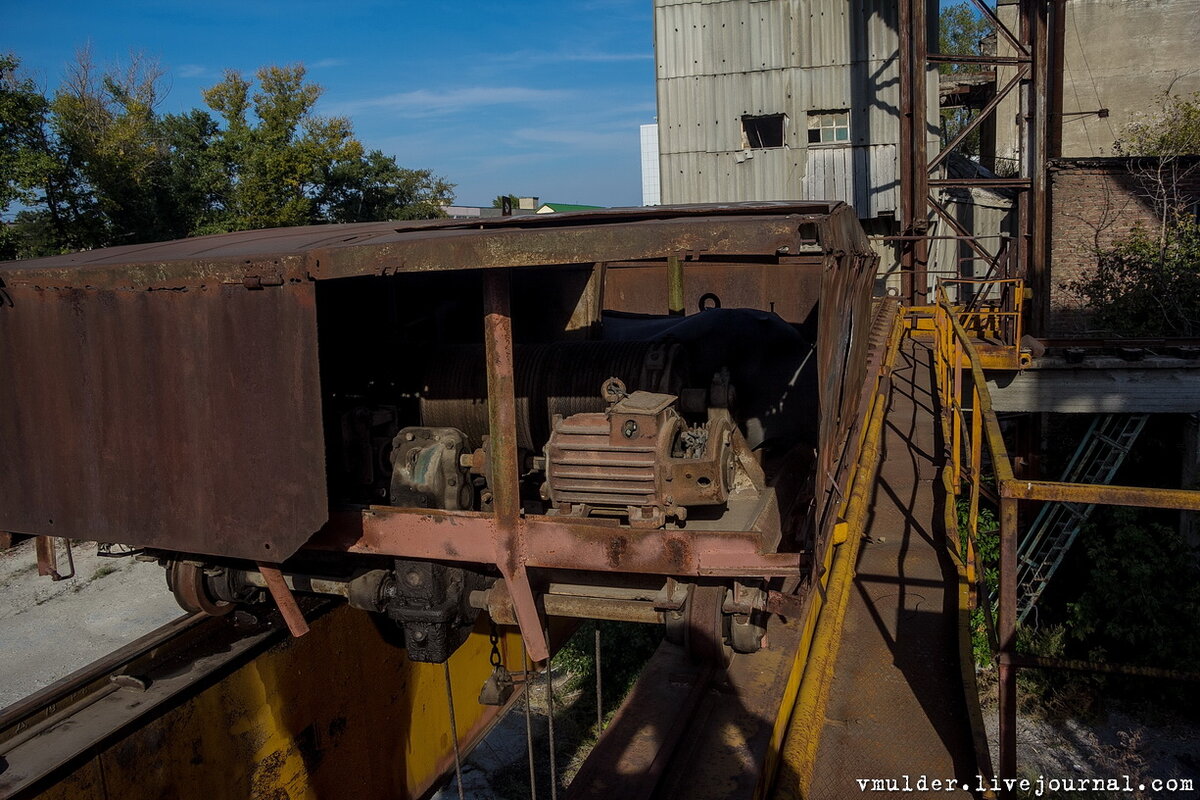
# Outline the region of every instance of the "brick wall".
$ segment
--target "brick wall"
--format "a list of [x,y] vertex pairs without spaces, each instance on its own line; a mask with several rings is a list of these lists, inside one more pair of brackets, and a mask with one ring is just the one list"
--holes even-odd
[[[1051,165],[1050,184],[1052,191],[1050,269],[1051,292],[1048,324],[1050,336],[1104,336],[1106,332],[1089,328],[1089,313],[1080,300],[1064,288],[1065,283],[1085,277],[1095,268],[1098,253],[1129,232],[1138,224],[1151,227],[1158,226],[1158,217],[1151,202],[1147,199],[1143,180],[1122,158],[1060,160]],[[1181,191],[1194,202],[1200,198],[1200,169],[1193,169]]]

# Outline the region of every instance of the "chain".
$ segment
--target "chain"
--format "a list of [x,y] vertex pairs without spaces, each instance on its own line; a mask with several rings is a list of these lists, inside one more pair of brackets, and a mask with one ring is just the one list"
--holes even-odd
[[489,620],[490,624],[490,632],[489,639],[491,646],[491,650],[489,658],[490,665],[494,668],[502,668],[503,664],[503,660],[498,646],[499,642],[499,633],[498,628],[494,620]]
[[449,659],[443,662],[444,670],[445,684],[451,736],[453,744],[454,762],[459,800],[465,800],[465,794],[462,776],[462,763],[454,705]]

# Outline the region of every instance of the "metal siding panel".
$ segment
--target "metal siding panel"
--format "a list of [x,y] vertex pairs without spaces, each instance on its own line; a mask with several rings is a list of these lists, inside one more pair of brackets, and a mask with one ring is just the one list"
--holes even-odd
[[[895,209],[895,146],[899,134],[896,9],[888,0],[799,0],[690,2],[656,0],[656,18],[669,27],[658,39],[660,75],[679,76],[660,82],[660,115],[663,153],[728,154],[740,146],[740,116],[784,112],[790,117],[786,140],[793,152],[783,160],[757,152],[755,166],[738,165],[730,158],[690,158],[683,172],[663,170],[664,203],[668,195],[692,202],[726,199],[722,194],[748,199],[836,196],[855,205],[859,215],[873,215]],[[852,142],[872,147],[864,155],[843,157],[841,168],[822,163],[819,177],[808,176],[807,117],[809,110],[851,109]],[[786,160],[786,173],[771,174],[758,164]],[[666,188],[678,180],[688,183],[677,193]],[[721,189],[720,178],[725,175],[732,185]]]
[[0,435],[10,467],[0,472],[0,529],[270,560],[284,560],[326,522],[327,508],[313,283],[252,291],[239,285],[172,291],[43,290],[13,286],[13,306],[0,311],[0,361],[8,366],[0,388]]

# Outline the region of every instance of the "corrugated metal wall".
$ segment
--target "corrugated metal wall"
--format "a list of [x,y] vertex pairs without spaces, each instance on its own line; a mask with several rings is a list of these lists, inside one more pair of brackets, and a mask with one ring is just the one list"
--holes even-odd
[[[841,199],[854,205],[863,218],[893,212],[898,204],[896,148],[899,136],[898,107],[899,100],[897,11],[892,0],[655,0],[656,56],[663,203],[720,202],[743,200]],[[785,113],[788,118],[783,148],[742,150],[741,116]],[[809,146],[807,139],[808,112],[850,109],[850,145]],[[936,119],[937,79],[930,85],[931,118]],[[930,143],[936,149],[936,131]]]

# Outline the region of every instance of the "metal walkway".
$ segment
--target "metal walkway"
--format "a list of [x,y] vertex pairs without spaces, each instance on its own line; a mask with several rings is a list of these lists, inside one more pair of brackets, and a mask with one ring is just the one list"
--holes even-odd
[[[975,782],[976,760],[958,659],[956,571],[948,556],[939,520],[937,460],[941,451],[933,399],[930,349],[908,337],[903,343],[894,372],[883,443],[883,459],[875,486],[865,540],[860,550],[817,750],[812,782],[806,797],[812,800],[838,799],[863,793],[857,779],[903,780],[908,776],[914,789],[919,776]],[[938,791],[938,797],[968,797],[971,793]],[[889,792],[870,791],[871,797],[889,797]],[[895,796],[921,796],[910,791]]]

